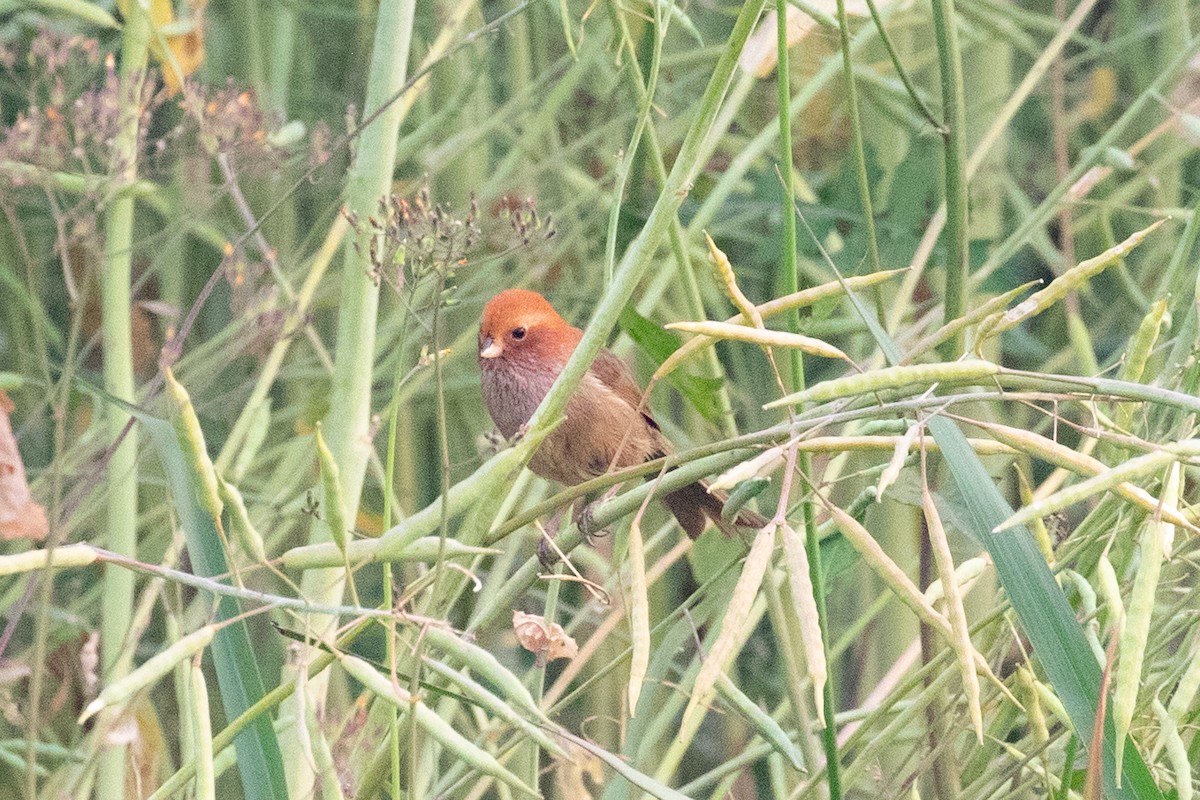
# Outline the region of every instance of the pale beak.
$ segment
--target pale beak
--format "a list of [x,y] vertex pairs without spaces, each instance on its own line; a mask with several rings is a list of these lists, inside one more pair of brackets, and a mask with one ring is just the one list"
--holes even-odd
[[486,336],[480,344],[479,353],[480,358],[490,359],[498,357],[502,354],[502,348],[500,344],[495,342],[491,336]]

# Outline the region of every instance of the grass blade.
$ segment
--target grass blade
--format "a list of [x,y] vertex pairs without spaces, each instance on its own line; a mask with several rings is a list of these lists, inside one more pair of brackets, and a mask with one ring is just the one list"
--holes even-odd
[[[194,571],[203,578],[227,574],[228,569],[215,519],[200,506],[199,493],[189,480],[190,469],[172,425],[89,385],[81,384],[85,389],[133,416],[150,435],[151,442],[162,459]],[[220,627],[213,639],[212,652],[226,719],[235,719],[265,694],[257,659],[244,621]],[[238,763],[246,796],[268,800],[287,800],[288,795],[279,745],[269,716],[263,715],[250,724],[236,739]],[[241,610],[236,599],[224,595],[218,604],[217,620],[224,621],[239,615]]]
[[[1100,698],[1101,673],[1078,621],[1039,550],[1031,533],[1022,526],[998,535],[991,531],[1015,513],[1000,493],[959,427],[947,417],[935,416],[927,424],[969,511],[971,527],[967,532],[979,541],[991,556],[1001,584],[1050,681],[1082,739],[1090,740]],[[1111,721],[1106,719],[1103,740],[1104,785],[1106,796],[1131,800],[1161,800],[1162,795],[1136,748],[1128,741],[1124,747],[1122,788],[1116,788],[1115,739]],[[888,361],[893,366],[901,362],[901,351],[849,286],[846,294]],[[845,281],[831,260],[825,259],[843,285]]]

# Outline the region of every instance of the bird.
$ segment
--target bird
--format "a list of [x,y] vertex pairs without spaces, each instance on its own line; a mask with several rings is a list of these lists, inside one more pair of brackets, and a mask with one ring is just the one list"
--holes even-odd
[[[627,468],[668,455],[674,449],[651,414],[643,408],[643,394],[627,364],[607,349],[601,349],[567,403],[563,422],[546,437],[528,463],[534,474],[567,485],[576,485],[616,469]],[[583,331],[569,324],[539,292],[512,287],[494,296],[484,307],[478,337],[478,358],[483,399],[491,417],[501,434],[509,440],[522,431],[583,337]],[[711,522],[728,535],[736,535],[738,527],[761,528],[769,524],[762,516],[745,509],[732,519],[723,518],[725,494],[709,491],[705,481],[697,481],[661,496],[661,500],[690,538],[696,540]]]

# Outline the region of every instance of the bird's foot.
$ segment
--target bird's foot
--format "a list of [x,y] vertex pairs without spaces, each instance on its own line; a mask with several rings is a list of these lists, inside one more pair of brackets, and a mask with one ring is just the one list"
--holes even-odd
[[580,531],[588,542],[591,544],[593,539],[607,535],[608,531],[602,528],[597,529],[594,520],[594,509],[597,502],[592,502],[584,505],[575,515],[575,521]]
[[594,519],[594,512],[599,505],[609,500],[616,495],[618,487],[612,487],[599,498],[582,506],[574,513],[574,520],[580,531],[590,543],[594,539],[606,536],[610,533],[607,528],[597,526]]
[[[609,534],[608,528],[598,527],[594,520],[594,511],[597,505],[610,499],[616,494],[616,486],[597,500],[575,507],[571,518],[590,545],[594,539],[601,538]],[[540,564],[548,570],[566,557],[554,542],[562,522],[565,513],[550,522],[541,532],[542,536],[538,544],[537,553]]]

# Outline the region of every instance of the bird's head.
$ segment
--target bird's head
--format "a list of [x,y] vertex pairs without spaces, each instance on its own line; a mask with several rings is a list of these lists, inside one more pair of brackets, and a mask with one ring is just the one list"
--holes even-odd
[[508,289],[494,296],[484,308],[478,339],[478,355],[481,365],[504,364],[564,363],[580,339],[580,332],[563,320],[546,299],[536,292],[522,289]]

